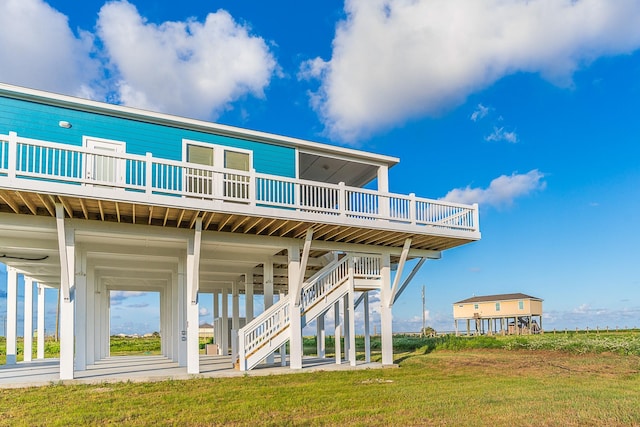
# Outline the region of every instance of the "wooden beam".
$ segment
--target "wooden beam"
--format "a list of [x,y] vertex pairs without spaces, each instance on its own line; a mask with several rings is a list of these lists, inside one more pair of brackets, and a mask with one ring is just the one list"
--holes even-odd
[[182,209],[178,218],[176,227],[179,228],[180,226],[186,211],[185,209]]
[[296,222],[294,222],[292,226],[289,227],[284,229],[285,230],[280,233],[280,237],[284,236],[295,229],[300,226],[300,223]]
[[227,217],[222,221],[218,224],[218,231],[220,231],[229,223],[233,216],[234,215],[227,215]]
[[4,193],[0,193],[0,197],[16,214],[20,213],[20,210],[18,205],[10,198],[8,194]]
[[272,229],[268,232],[268,235],[271,236],[277,232],[280,229],[290,222],[289,220],[283,220],[283,221],[279,223]]
[[99,198],[98,200],[98,204],[101,220],[104,221],[104,210],[102,204],[102,202]]
[[119,205],[119,204],[116,200],[115,205],[116,212],[117,220],[120,224],[121,220],[120,212]]
[[259,235],[274,223],[278,220],[275,218],[268,221],[260,228],[256,230],[256,234]]
[[67,201],[64,198],[60,196],[58,196],[58,198],[63,206],[69,217],[69,218],[73,218],[73,211],[71,207]]
[[79,202],[81,206],[82,211],[85,218],[85,219],[89,219],[88,215],[88,211],[86,205],[83,198],[79,198]]
[[243,233],[247,233],[252,229],[258,225],[262,220],[263,222],[263,218],[258,218],[256,219],[246,227],[243,229]]
[[152,225],[151,224],[153,218],[153,215],[154,205],[151,205],[149,208],[149,214],[148,221],[148,225]]
[[169,206],[168,208],[167,206],[165,213],[163,222],[163,226],[166,226],[166,222],[167,223],[170,210]]
[[31,212],[33,215],[37,215],[37,210],[35,206],[27,198],[23,196],[21,192],[16,192],[19,197],[24,203]]
[[55,217],[55,207],[52,207],[48,200],[39,193],[37,193],[37,195],[40,200],[52,217]]
[[231,232],[234,232],[247,221],[248,221],[249,217],[247,216],[246,216],[242,219],[241,219],[235,223],[232,227]]
[[209,227],[216,215],[215,213],[210,213],[210,215],[208,219],[205,227],[203,228],[208,229]]
[[189,227],[190,229],[193,228],[196,221],[200,216],[201,211],[198,210],[193,216],[190,222]]
[[136,203],[132,204],[132,223],[135,224],[136,222]]

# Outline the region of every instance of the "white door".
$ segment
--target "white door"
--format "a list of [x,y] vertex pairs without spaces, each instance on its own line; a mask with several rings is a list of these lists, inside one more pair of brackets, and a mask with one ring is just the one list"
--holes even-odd
[[114,185],[120,187],[125,183],[125,174],[126,164],[124,159],[115,156],[119,153],[125,153],[126,147],[124,142],[87,138],[84,145],[93,152],[87,156],[86,167],[86,178],[94,184],[109,186]]

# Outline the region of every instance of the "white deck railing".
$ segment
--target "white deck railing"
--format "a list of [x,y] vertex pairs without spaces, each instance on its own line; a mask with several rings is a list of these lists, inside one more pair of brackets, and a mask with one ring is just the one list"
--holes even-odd
[[0,176],[5,176],[12,180],[20,178],[33,179],[78,185],[96,185],[152,194],[198,198],[205,200],[217,200],[269,207],[277,207],[312,213],[353,218],[369,221],[385,221],[473,232],[478,232],[478,205],[466,205],[421,198],[410,195],[401,195],[347,186],[343,184],[331,184],[257,173],[215,168],[196,164],[153,157],[150,153],[145,156],[122,153],[98,151],[83,147],[25,138],[11,132],[7,135],[0,135]]

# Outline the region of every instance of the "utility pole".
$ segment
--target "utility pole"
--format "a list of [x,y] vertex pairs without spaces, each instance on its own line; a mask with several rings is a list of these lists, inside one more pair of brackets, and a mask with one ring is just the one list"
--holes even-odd
[[422,290],[422,322],[421,337],[424,337],[425,333],[425,286],[423,283]]

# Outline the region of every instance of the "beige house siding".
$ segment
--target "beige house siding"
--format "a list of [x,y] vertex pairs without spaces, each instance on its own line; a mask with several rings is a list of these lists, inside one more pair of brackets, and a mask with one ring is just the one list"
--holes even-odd
[[453,310],[456,332],[459,333],[459,321],[465,320],[467,334],[471,334],[472,323],[476,333],[503,333],[536,333],[541,332],[542,320],[542,300],[525,294],[516,293],[514,294],[506,294],[474,297],[454,303]]
[[[454,306],[454,319],[460,319],[473,318],[477,315],[484,318],[491,317],[523,316],[532,315],[542,315],[542,301],[537,301],[529,299],[521,299],[519,300],[498,301],[456,304]],[[496,303],[500,305],[498,311]]]

